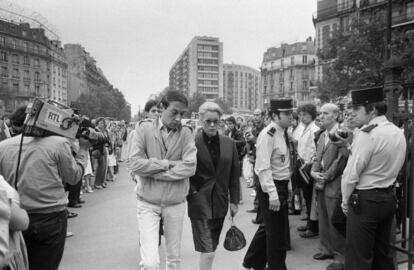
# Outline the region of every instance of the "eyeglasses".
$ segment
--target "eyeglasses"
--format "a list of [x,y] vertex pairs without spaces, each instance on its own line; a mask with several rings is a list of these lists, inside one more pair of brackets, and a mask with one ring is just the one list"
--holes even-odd
[[215,126],[218,125],[219,121],[220,120],[207,120],[209,119],[203,121],[206,125],[211,126],[211,125]]

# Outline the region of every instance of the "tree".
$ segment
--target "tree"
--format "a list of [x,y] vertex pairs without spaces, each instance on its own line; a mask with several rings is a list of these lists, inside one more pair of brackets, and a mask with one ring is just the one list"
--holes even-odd
[[187,118],[191,118],[192,112],[196,112],[198,113],[199,108],[205,101],[206,103],[206,97],[202,94],[198,92],[195,92],[188,100],[189,103],[188,110],[185,116]]
[[233,112],[232,108],[232,104],[228,101],[226,101],[221,98],[218,98],[213,102],[217,103],[223,110],[225,115],[226,114],[232,114]]
[[80,109],[81,114],[86,115],[92,118],[103,117],[101,116],[114,118],[118,120],[124,120],[129,122],[131,119],[131,109],[130,104],[127,103],[124,96],[122,92],[110,85],[105,85],[98,89],[91,89],[89,93],[81,95],[75,103],[77,108]]
[[340,96],[345,95],[353,88],[363,85],[381,85],[383,82],[383,64],[386,50],[385,43],[385,25],[384,20],[377,20],[355,19],[350,28],[349,32],[337,30],[333,32],[332,38],[326,44],[322,51],[318,52],[318,56],[324,65],[323,70],[323,80],[318,85],[319,97],[322,100],[328,100]]

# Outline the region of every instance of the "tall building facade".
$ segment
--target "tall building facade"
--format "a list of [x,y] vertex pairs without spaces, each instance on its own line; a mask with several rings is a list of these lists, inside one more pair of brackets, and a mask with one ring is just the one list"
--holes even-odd
[[232,104],[233,111],[242,112],[252,112],[256,108],[262,107],[261,82],[260,72],[257,70],[248,66],[232,64],[223,64],[223,92],[224,100]]
[[208,99],[212,100],[218,98],[223,98],[223,45],[218,38],[202,36],[195,36],[170,69],[169,76],[169,83],[170,89],[178,90],[189,96],[190,96],[197,92],[202,94]]
[[51,98],[50,77],[51,58],[50,51],[50,47],[51,43],[45,34],[44,29],[38,28],[31,28],[28,23],[22,23],[18,24],[6,21],[0,20],[0,94],[0,98],[6,103],[6,112],[10,113],[18,106],[26,104],[37,97],[46,98]]
[[295,100],[296,104],[309,101],[313,99],[309,88],[315,84],[315,62],[317,58],[315,51],[315,44],[311,37],[304,42],[300,42],[292,44],[283,44],[279,47],[273,47],[268,49],[264,54],[261,70],[261,74],[263,94],[263,104],[269,104],[269,98],[284,97],[291,97]]
[[[363,16],[374,17],[377,19],[386,20],[386,17],[388,5],[388,0],[318,0],[317,5],[317,11],[313,17],[316,33],[316,52],[323,50],[335,30],[345,31],[349,31],[353,19]],[[393,31],[397,30],[401,31],[412,30],[414,29],[414,0],[407,0],[405,1],[392,1],[392,27]],[[316,63],[316,80],[321,81],[324,73],[323,68],[330,63],[318,60]]]
[[51,61],[50,69],[50,73],[51,83],[50,81],[51,89],[51,98],[65,105],[71,105],[68,104],[67,81],[67,71],[68,65],[67,65],[63,47],[61,46],[61,42],[57,40],[51,41],[50,51]]
[[96,66],[96,61],[85,49],[81,44],[64,44],[64,51],[68,66],[67,78],[68,90],[69,95],[68,96],[69,102],[75,102],[79,98],[81,94],[87,94],[93,91],[99,91],[99,89],[111,86],[100,68]]

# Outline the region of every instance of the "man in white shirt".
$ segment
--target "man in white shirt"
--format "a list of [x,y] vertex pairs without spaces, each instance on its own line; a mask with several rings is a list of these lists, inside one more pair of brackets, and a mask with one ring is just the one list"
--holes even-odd
[[[315,104],[307,103],[309,104],[304,104],[298,107],[298,111],[303,128],[301,134],[298,134],[297,138],[298,144],[297,149],[299,158],[301,158],[306,165],[310,168],[316,154],[315,133],[320,129],[315,125],[315,120],[317,116],[317,110]],[[302,189],[305,201],[307,213],[307,222],[306,226],[300,226],[297,231],[303,231],[305,236],[312,237],[318,235],[318,224],[317,220],[311,220],[310,217],[311,216],[310,211],[311,212],[313,188],[313,179],[309,178],[307,183],[301,176],[299,184]]]
[[394,192],[394,186],[396,178],[405,160],[406,142],[403,131],[387,120],[385,116],[388,107],[383,101],[383,91],[381,87],[351,91],[354,121],[363,126],[352,143],[351,154],[343,174],[342,187],[342,206],[344,213],[348,216],[346,232],[347,233],[346,244],[345,270],[368,270],[372,269],[395,270],[392,253],[390,252],[389,241],[393,232],[391,230],[396,208],[396,202]]

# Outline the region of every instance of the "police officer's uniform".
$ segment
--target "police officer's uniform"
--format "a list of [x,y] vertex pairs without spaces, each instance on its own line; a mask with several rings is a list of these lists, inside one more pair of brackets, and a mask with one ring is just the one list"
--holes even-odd
[[[396,178],[404,162],[406,149],[406,142],[403,131],[387,120],[385,116],[377,116],[370,121],[368,125],[363,126],[353,142],[350,156],[342,178],[342,204],[348,207],[348,211],[345,265],[345,270],[382,270],[394,269],[392,254],[389,247],[392,223],[396,208],[396,203],[393,188]],[[361,105],[383,101],[382,88],[372,88],[368,89],[351,91],[353,105]]]
[[[287,232],[288,228],[288,185],[291,175],[291,157],[286,130],[281,127],[273,121],[263,129],[258,138],[256,149],[256,157],[255,172],[259,175],[260,186],[258,190],[259,205],[262,210],[265,226],[259,228],[254,237],[243,262],[244,267],[251,267],[255,269],[265,268],[267,260],[269,270],[282,270],[286,269],[285,259],[288,242]],[[271,110],[287,111],[291,111],[293,107],[291,99],[278,99],[270,101]],[[279,199],[280,203],[280,209],[278,212],[269,210],[269,198],[272,200]],[[257,249],[266,245],[266,254],[260,254]],[[262,236],[265,230],[265,237]]]

